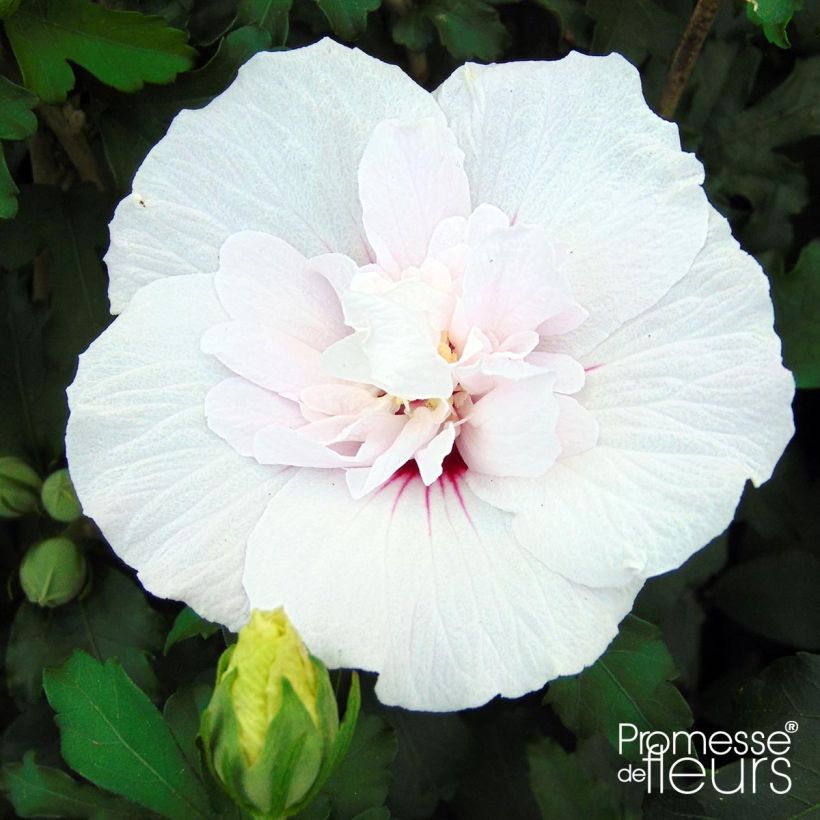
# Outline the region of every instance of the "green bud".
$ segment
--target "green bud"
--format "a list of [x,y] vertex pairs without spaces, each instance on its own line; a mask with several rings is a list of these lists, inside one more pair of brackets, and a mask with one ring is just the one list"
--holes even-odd
[[24,514],[36,511],[39,507],[40,490],[42,482],[38,474],[26,463],[15,457],[1,457],[0,462],[0,518],[14,518]]
[[229,795],[239,806],[254,817],[283,818],[298,813],[308,804],[347,751],[357,719],[359,704],[358,680],[354,678],[343,723],[339,722],[338,709],[326,667],[309,653],[282,609],[271,612],[253,611],[247,625],[240,631],[237,643],[224,652],[219,663],[214,694],[202,718],[201,734],[208,764]]
[[29,601],[43,607],[56,607],[67,603],[77,596],[85,584],[87,568],[83,552],[68,538],[56,537],[47,539],[32,546],[25,555],[20,565],[19,574],[21,585]]
[[22,0],[0,0],[0,19],[4,19],[12,16],[17,10]]
[[67,470],[62,468],[49,476],[43,484],[41,494],[43,506],[50,517],[59,522],[68,523],[75,521],[82,515],[82,509]]

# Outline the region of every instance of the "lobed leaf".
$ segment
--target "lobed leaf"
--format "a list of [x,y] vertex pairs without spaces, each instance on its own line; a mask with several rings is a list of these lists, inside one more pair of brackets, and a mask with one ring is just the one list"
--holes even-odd
[[[687,728],[692,722],[692,715],[688,705],[672,682],[677,677],[677,670],[656,626],[630,615],[622,622],[620,632],[606,651],[593,665],[574,677],[560,678],[550,685],[544,700],[556,710],[564,725],[580,737],[589,737],[598,732],[603,733],[614,747],[618,748],[619,726],[627,723],[635,725],[640,733],[652,730],[668,732]],[[624,757],[639,757],[637,747],[630,745],[624,749]]]
[[51,103],[63,101],[76,81],[69,61],[80,65],[104,83],[124,92],[138,91],[145,82],[167,83],[192,66],[195,51],[187,45],[184,31],[168,27],[163,18],[107,9],[88,0],[25,0],[16,13],[6,21],[6,31],[26,85],[44,101]]

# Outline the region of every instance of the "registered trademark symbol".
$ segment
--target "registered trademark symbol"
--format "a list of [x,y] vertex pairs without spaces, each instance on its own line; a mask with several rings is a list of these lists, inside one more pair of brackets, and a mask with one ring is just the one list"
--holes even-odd
[[786,732],[792,734],[798,731],[798,722],[791,720],[785,723],[785,728]]

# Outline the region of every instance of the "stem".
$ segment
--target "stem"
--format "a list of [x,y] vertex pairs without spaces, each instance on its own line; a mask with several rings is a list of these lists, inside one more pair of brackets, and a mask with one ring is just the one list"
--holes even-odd
[[93,183],[99,190],[104,190],[105,186],[98,164],[84,133],[85,117],[81,111],[39,103],[36,110],[40,117],[54,134],[71,162],[77,170],[80,180]]
[[[430,70],[427,56],[425,52],[415,52],[407,48],[405,51],[408,62],[409,73],[418,84],[423,85],[429,77]],[[383,0],[384,5],[391,12],[398,17],[402,17],[413,11],[415,6],[415,0]]]
[[713,23],[720,4],[720,0],[698,0],[673,57],[659,102],[658,113],[667,120],[673,120],[683,91]]

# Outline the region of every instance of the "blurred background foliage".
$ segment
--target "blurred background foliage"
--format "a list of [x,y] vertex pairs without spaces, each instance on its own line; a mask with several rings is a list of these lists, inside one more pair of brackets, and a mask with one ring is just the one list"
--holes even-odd
[[[215,795],[194,744],[201,711],[208,699],[217,659],[231,636],[177,604],[148,597],[78,507],[64,465],[65,392],[80,353],[108,322],[104,253],[112,207],[127,192],[136,169],[180,109],[202,107],[232,81],[240,65],[257,51],[299,47],[329,35],[401,67],[430,90],[462,62],[560,58],[573,48],[591,54],[621,53],[639,67],[649,105],[670,115],[667,77],[695,5],[691,0],[104,0],[0,0],[0,529],[2,643],[0,813],[25,817],[240,816]],[[815,0],[699,0],[698,9],[717,12],[674,111],[684,145],[705,163],[708,197],[731,221],[735,235],[769,273],[785,357],[800,387],[794,404],[798,430],[771,483],[746,493],[731,528],[677,571],[649,582],[607,653],[589,670],[518,701],[498,701],[464,714],[428,715],[383,708],[372,695],[372,679],[363,678],[364,704],[351,752],[303,817],[375,818],[767,818],[820,816],[820,655],[820,502],[817,424],[820,352],[820,4]],[[781,728],[786,719],[800,723],[790,754],[793,789],[782,798],[767,791],[724,798],[707,788],[693,796],[644,794],[644,785],[619,783],[617,772],[627,761],[613,749],[619,721],[661,730]],[[72,740],[66,708],[93,734],[100,714],[115,731],[91,756]],[[138,750],[147,746],[172,750],[148,772]],[[64,665],[78,648],[103,663],[83,664],[82,672]],[[739,761],[725,759],[726,784],[737,783]],[[145,798],[146,777],[158,790]]]

